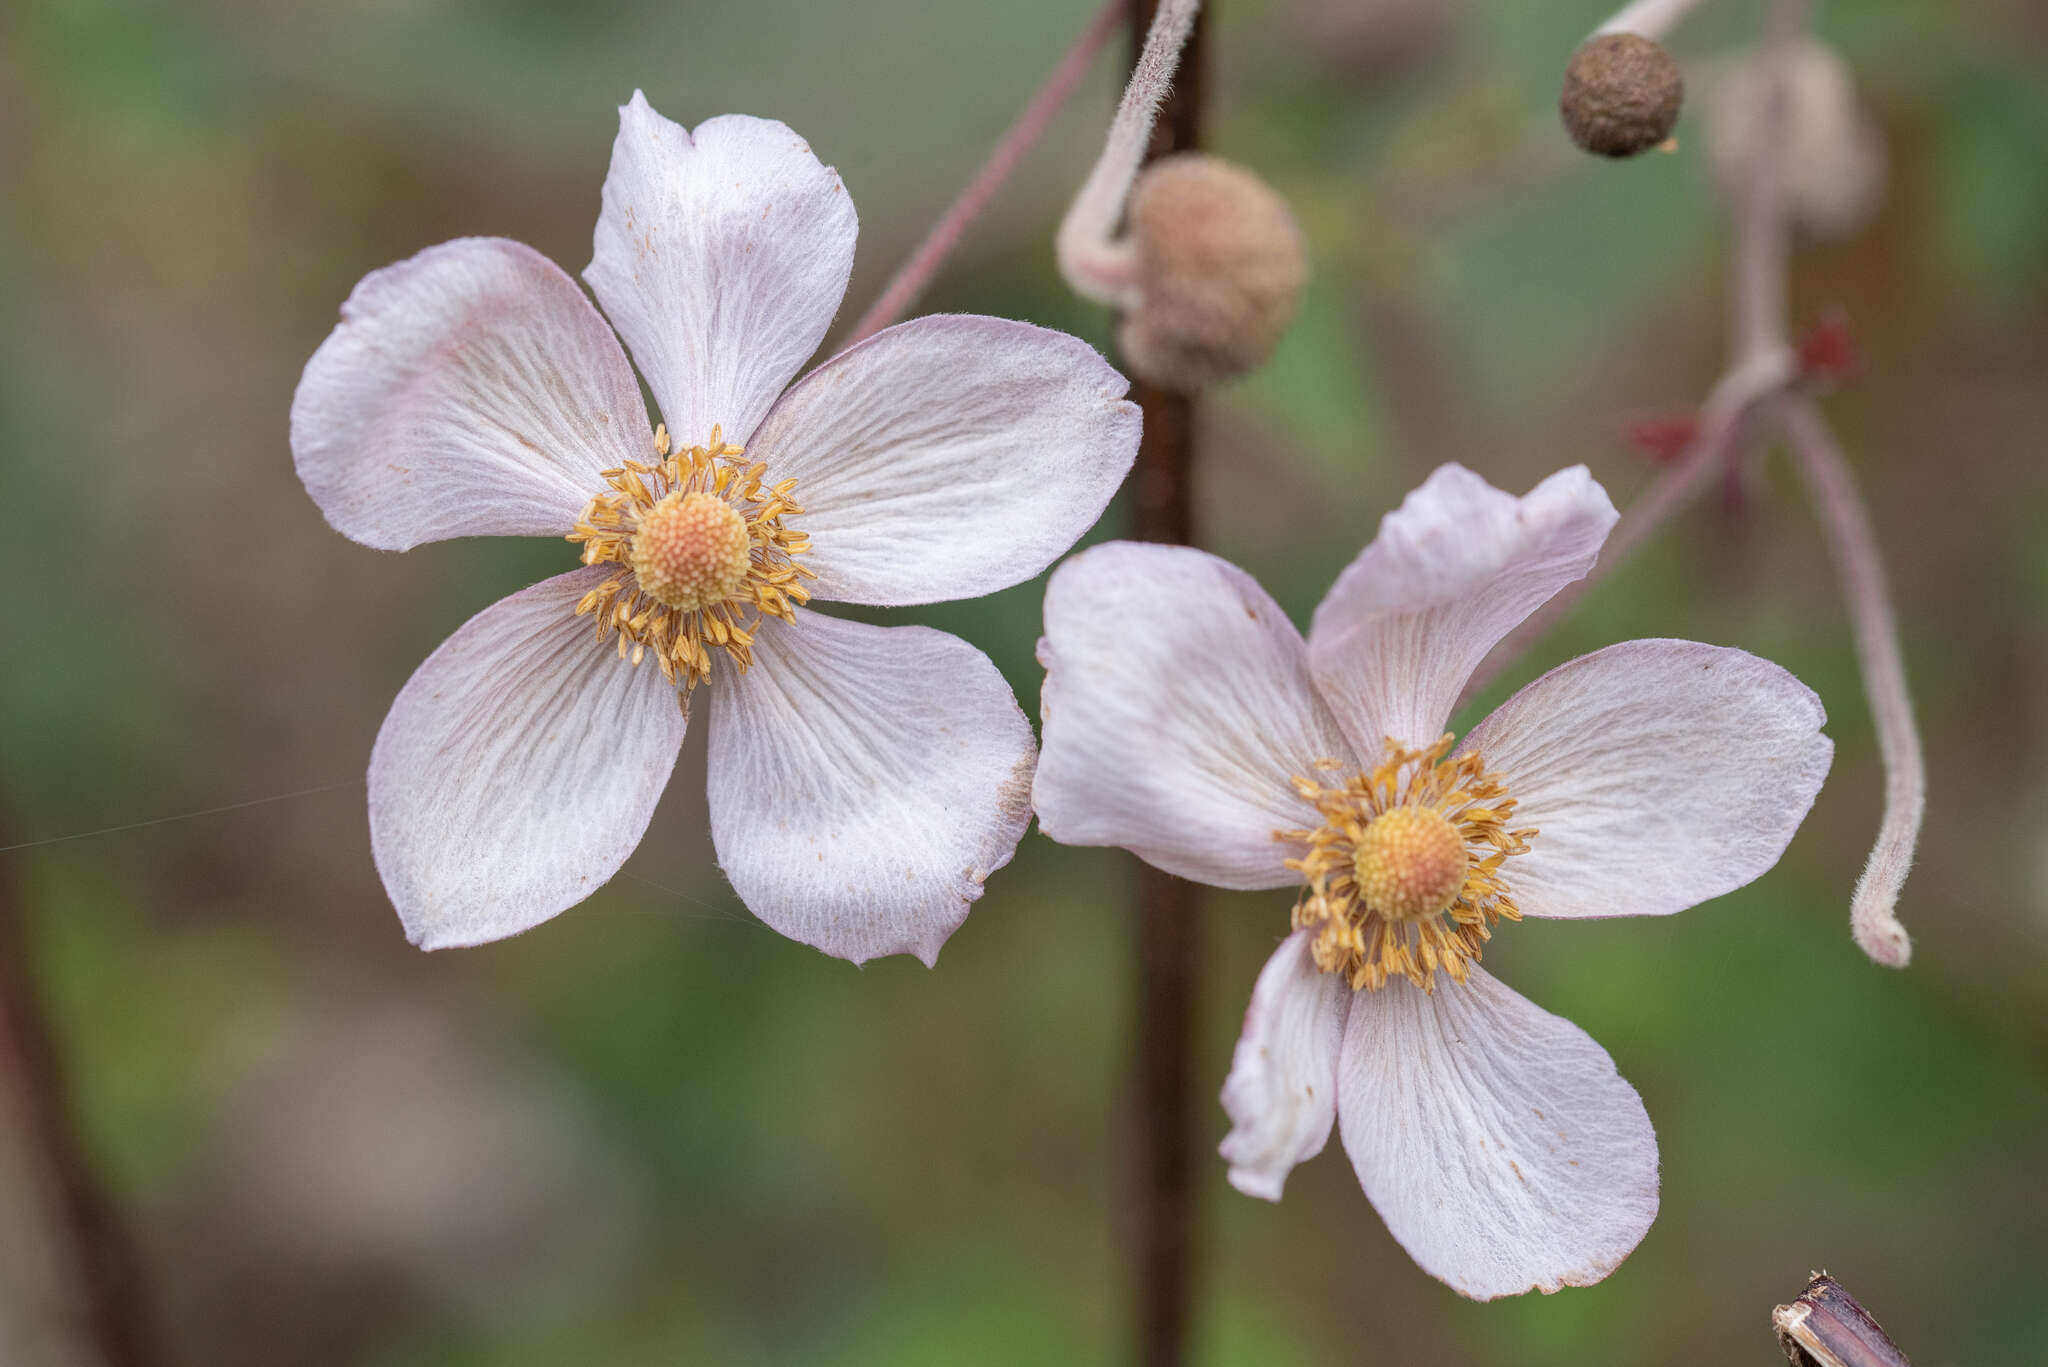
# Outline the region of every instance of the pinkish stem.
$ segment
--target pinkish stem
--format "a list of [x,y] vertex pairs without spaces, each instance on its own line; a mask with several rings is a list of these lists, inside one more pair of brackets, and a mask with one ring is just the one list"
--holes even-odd
[[1736,210],[1736,242],[1731,327],[1737,360],[1786,347],[1785,300],[1790,241],[1785,212],[1784,149],[1789,118],[1791,67],[1810,12],[1808,0],[1776,0],[1767,16],[1762,50],[1763,76],[1757,93],[1764,106],[1755,123]]
[[1608,537],[1592,570],[1585,577],[1566,586],[1505,636],[1475,669],[1460,697],[1460,706],[1474,698],[1499,672],[1579,604],[1584,595],[1643,540],[1691,502],[1754,433],[1757,411],[1779,395],[1797,372],[1789,351],[1763,352],[1726,373],[1700,410],[1698,431],[1673,466],[1627,507]]
[[1784,404],[1783,426],[1809,490],[1847,600],[1859,661],[1886,775],[1884,811],[1879,833],[1852,901],[1852,932],[1858,944],[1878,963],[1903,968],[1910,959],[1911,942],[1894,911],[1914,855],[1924,815],[1926,782],[1923,752],[1909,696],[1895,618],[1873,529],[1849,468],[1812,399],[1798,394]]
[[1036,144],[1112,35],[1118,31],[1130,0],[1108,0],[1003,136],[983,166],[951,204],[852,331],[841,349],[855,345],[899,320],[933,278],[967,231],[1032,147]]

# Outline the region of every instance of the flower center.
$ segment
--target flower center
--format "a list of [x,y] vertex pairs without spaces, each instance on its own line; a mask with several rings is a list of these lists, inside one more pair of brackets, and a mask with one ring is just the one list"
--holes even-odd
[[751,569],[751,542],[745,519],[728,503],[711,493],[669,493],[642,515],[631,543],[628,561],[642,591],[669,607],[693,613],[729,598],[743,585]]
[[763,486],[766,465],[746,462],[742,448],[724,442],[717,426],[704,446],[673,447],[664,426],[654,436],[656,463],[633,461],[603,473],[607,490],[593,498],[567,539],[582,544],[585,565],[617,564],[617,572],[581,599],[575,613],[595,617],[599,639],[616,635],[619,655],[637,665],[651,652],[664,676],[687,692],[710,673],[712,648],[722,649],[741,672],[751,664],[751,647],[764,617],[794,621],[794,607],[810,599],[803,582],[816,574],[796,559],[810,548],[808,538],[784,525],[783,518],[803,512],[793,498],[794,478]]
[[1412,921],[1438,915],[1450,907],[1463,887],[1470,855],[1457,827],[1435,807],[1401,807],[1390,810],[1370,820],[1353,851],[1353,876],[1362,900],[1392,921]]
[[[1341,973],[1354,990],[1377,990],[1397,975],[1430,992],[1439,968],[1457,982],[1464,982],[1498,921],[1521,918],[1500,871],[1507,858],[1526,853],[1537,830],[1508,828],[1516,804],[1500,775],[1487,771],[1477,752],[1446,759],[1454,739],[1448,733],[1426,750],[1408,750],[1389,738],[1383,763],[1334,786],[1297,776],[1293,786],[1325,819],[1319,828],[1276,832],[1277,838],[1303,846],[1302,856],[1286,861],[1303,874],[1304,886],[1292,916],[1295,927],[1319,929],[1312,952],[1320,970]],[[1324,761],[1317,768],[1337,770],[1336,761]]]

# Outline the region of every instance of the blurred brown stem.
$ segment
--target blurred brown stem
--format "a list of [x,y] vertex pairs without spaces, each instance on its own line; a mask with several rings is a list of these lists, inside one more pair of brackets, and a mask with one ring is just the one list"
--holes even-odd
[[[1194,885],[1146,865],[1137,867],[1134,891],[1138,923],[1138,1032],[1136,1141],[1132,1164],[1130,1217],[1137,1278],[1139,1360],[1148,1367],[1177,1367],[1186,1360],[1193,1257],[1193,1168],[1192,1069],[1200,954],[1199,898]],[[1144,414],[1143,437],[1131,480],[1132,533],[1139,540],[1190,545],[1194,538],[1191,477],[1196,399],[1139,382],[1132,391]],[[1154,128],[1146,160],[1197,146],[1204,89],[1206,13],[1196,20],[1173,88]],[[1139,0],[1129,18],[1134,62],[1152,22],[1157,0]]]
[[17,889],[13,862],[0,857],[0,1037],[7,1056],[5,1068],[29,1142],[51,1188],[83,1336],[89,1337],[104,1367],[161,1367],[168,1362],[155,1337],[137,1246],[93,1172],[71,1114],[69,1088],[32,974],[24,910]]

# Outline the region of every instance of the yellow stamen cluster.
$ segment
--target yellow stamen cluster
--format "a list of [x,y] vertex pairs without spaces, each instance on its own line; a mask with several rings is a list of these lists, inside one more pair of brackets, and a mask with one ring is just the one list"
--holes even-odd
[[655,431],[656,463],[633,461],[602,473],[608,490],[593,498],[567,539],[582,544],[585,565],[618,564],[618,571],[579,601],[575,613],[595,617],[599,639],[615,634],[620,656],[636,665],[651,653],[664,676],[686,693],[710,673],[712,648],[722,649],[742,672],[751,664],[753,642],[763,617],[794,621],[794,608],[811,596],[802,582],[816,574],[795,559],[809,549],[809,538],[784,526],[782,518],[804,511],[794,500],[795,478],[764,486],[765,464],[746,462],[742,448],[724,442],[717,426],[704,446],[673,447],[664,426]]
[[[1500,775],[1487,771],[1477,752],[1446,759],[1455,738],[1447,733],[1425,750],[1409,750],[1388,738],[1383,763],[1333,786],[1296,776],[1294,786],[1325,818],[1320,828],[1277,832],[1278,838],[1305,847],[1302,856],[1287,861],[1306,881],[1292,918],[1296,928],[1320,928],[1312,947],[1319,969],[1342,974],[1353,990],[1378,990],[1397,975],[1430,992],[1438,969],[1462,984],[1498,921],[1521,918],[1500,872],[1507,858],[1527,852],[1537,830],[1508,828],[1516,805]],[[1337,761],[1323,761],[1318,769],[1340,769]]]

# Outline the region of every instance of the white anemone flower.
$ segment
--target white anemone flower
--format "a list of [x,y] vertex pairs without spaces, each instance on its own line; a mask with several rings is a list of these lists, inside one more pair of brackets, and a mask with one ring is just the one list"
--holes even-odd
[[[900,606],[979,596],[1035,576],[1094,523],[1133,462],[1141,421],[1122,377],[1081,340],[1019,322],[933,315],[882,332],[789,383],[822,340],[847,288],[856,218],[840,178],[782,123],[727,115],[689,131],[657,114],[638,93],[622,111],[587,279],[611,326],[564,272],[525,245],[493,238],[451,241],[363,279],[306,369],[291,411],[297,472],[332,526],[382,550],[468,534],[554,535],[581,544],[584,565],[489,606],[453,634],[400,691],[375,743],[367,781],[375,862],[411,940],[427,948],[475,944],[523,931],[584,899],[616,873],[642,838],[682,745],[693,688],[709,684],[709,821],[720,864],[747,907],[781,933],[852,961],[906,951],[930,963],[1027,828],[1034,739],[1009,687],[981,651],[924,626],[879,627],[808,610],[809,600]],[[622,337],[666,420],[650,422]]]
[[1819,699],[1783,669],[1738,650],[1674,640],[1627,641],[1563,665],[1523,689],[1456,743],[1443,731],[1466,680],[1494,644],[1554,593],[1589,570],[1616,514],[1583,467],[1560,472],[1518,500],[1456,465],[1443,467],[1404,502],[1318,606],[1306,641],[1256,581],[1222,559],[1190,548],[1112,542],[1077,555],[1054,573],[1045,602],[1043,752],[1033,792],[1042,829],[1059,842],[1125,847],[1165,871],[1226,889],[1299,888],[1293,927],[1258,977],[1222,1099],[1233,1127],[1220,1148],[1236,1188],[1275,1201],[1292,1166],[1321,1151],[1335,1123],[1367,1197],[1417,1264],[1467,1296],[1483,1299],[1600,1281],[1641,1241],[1659,1206],[1657,1141],[1640,1098],[1589,1035],[1517,994],[1476,965],[1501,921],[1670,914],[1743,885],[1774,865],[1811,805],[1832,758]]

